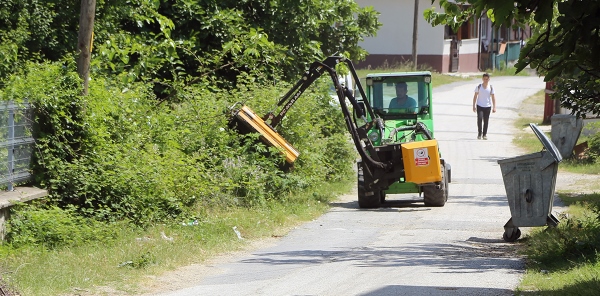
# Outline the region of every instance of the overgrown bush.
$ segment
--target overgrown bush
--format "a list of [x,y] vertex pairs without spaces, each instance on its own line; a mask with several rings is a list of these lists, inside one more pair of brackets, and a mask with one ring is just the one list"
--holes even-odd
[[595,131],[589,138],[588,141],[588,148],[589,148],[588,152],[590,160],[597,163],[600,163],[600,131],[600,123],[588,123],[587,125],[586,123],[586,128]]
[[[547,265],[564,264],[568,261],[594,260],[600,250],[600,202],[594,202],[582,204],[581,205],[589,215],[574,217],[561,216],[561,222],[556,228],[550,227],[542,232],[536,233],[533,237],[528,240],[528,246],[527,251],[529,258],[534,260],[539,263]],[[596,198],[599,197],[596,193]]]
[[[288,89],[288,84],[266,86],[254,83],[250,77],[240,77],[237,90],[227,92],[216,89],[206,83],[180,91],[177,104],[160,102],[155,98],[151,86],[144,84],[120,85],[117,79],[92,78],[88,97],[80,95],[80,80],[74,72],[74,64],[53,64],[31,65],[23,74],[13,76],[4,91],[4,99],[27,98],[35,108],[36,137],[35,161],[33,168],[36,183],[49,190],[55,210],[74,207],[77,213],[101,221],[130,221],[140,226],[158,222],[179,221],[188,216],[198,216],[197,209],[208,206],[258,206],[271,199],[282,200],[286,193],[344,178],[351,174],[351,166],[355,156],[346,132],[341,112],[335,105],[330,104],[326,84],[316,84],[300,98],[279,127],[281,134],[299,150],[301,154],[292,171],[284,174],[279,168],[284,160],[279,152],[262,144],[256,135],[243,136],[227,128],[229,107],[235,102],[245,102],[259,114],[267,113]],[[26,231],[21,227],[12,227],[13,231]]]
[[74,246],[81,245],[87,242],[94,241],[106,242],[115,238],[118,234],[117,227],[88,218],[84,218],[76,213],[73,208],[61,209],[55,206],[47,208],[40,208],[29,206],[22,206],[11,218],[8,222],[8,234],[6,238],[10,245],[16,248],[27,246],[42,246],[51,249],[63,246]]

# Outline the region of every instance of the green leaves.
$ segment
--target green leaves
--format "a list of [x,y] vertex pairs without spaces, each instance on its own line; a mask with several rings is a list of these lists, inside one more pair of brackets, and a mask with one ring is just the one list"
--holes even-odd
[[470,19],[473,15],[475,13],[473,7],[463,7],[453,1],[444,0],[440,0],[440,7],[444,9],[445,13],[440,13],[436,12],[434,7],[424,10],[424,18],[433,26],[444,25],[448,25],[454,32],[458,32],[459,29],[462,24]]
[[535,11],[534,16],[534,20],[538,23],[543,23],[553,19],[554,15],[554,10],[553,12],[554,5],[558,2],[558,5],[561,5],[560,1],[553,1],[555,0],[551,1],[539,1],[538,4],[537,8]]
[[[125,82],[141,81],[154,84],[153,91],[163,99],[176,101],[179,89],[207,79],[220,82],[219,88],[234,85],[239,73],[251,73],[269,81],[283,74],[285,79],[295,79],[295,74],[304,71],[305,65],[326,55],[342,52],[355,61],[364,58],[366,52],[357,45],[366,36],[374,36],[379,27],[378,14],[372,7],[361,8],[355,1],[347,0],[302,1],[280,0],[258,1],[185,1],[144,0],[98,0],[94,25],[94,42],[91,75],[111,75]],[[19,68],[23,61],[45,59],[55,62],[76,48],[79,17],[74,11],[79,11],[79,4],[71,1],[8,0],[0,4],[0,62],[0,80]]]
[[555,85],[555,93],[552,94],[553,99],[560,100],[562,107],[567,108],[573,111],[574,115],[585,118],[587,113],[600,114],[600,94],[598,90],[600,89],[600,80],[596,77],[589,75],[581,71],[579,71],[568,76],[564,74],[554,79]]

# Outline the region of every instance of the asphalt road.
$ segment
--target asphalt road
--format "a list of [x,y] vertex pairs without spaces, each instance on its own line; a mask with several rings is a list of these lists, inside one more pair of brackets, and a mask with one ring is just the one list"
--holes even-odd
[[496,93],[498,109],[491,117],[487,141],[477,140],[476,115],[472,111],[473,91],[481,79],[447,85],[434,89],[435,136],[439,141],[442,156],[452,165],[452,180],[449,200],[444,208],[425,208],[417,195],[389,195],[384,208],[372,210],[359,210],[355,194],[343,196],[333,204],[332,210],[318,219],[302,225],[271,245],[209,267],[211,271],[198,277],[198,285],[162,295],[413,295],[512,295],[524,271],[524,260],[515,253],[514,245],[503,241],[503,226],[511,216],[497,159],[523,155],[510,142],[516,131],[512,123],[517,117],[519,105],[522,100],[545,87],[543,80],[537,77],[493,77],[491,82]]

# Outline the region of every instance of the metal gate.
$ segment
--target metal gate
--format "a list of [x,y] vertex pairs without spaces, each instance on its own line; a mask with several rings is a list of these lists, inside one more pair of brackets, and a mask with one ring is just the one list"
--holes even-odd
[[27,103],[16,104],[10,101],[8,102],[0,102],[0,160],[2,164],[0,167],[0,188],[4,188],[9,191],[13,191],[13,185],[27,181],[31,177],[30,170],[30,164],[34,140],[31,133],[32,121],[32,111]]

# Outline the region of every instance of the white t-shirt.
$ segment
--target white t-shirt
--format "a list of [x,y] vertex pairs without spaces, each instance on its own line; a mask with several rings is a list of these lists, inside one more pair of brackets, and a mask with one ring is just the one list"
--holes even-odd
[[483,107],[492,107],[491,95],[495,93],[490,83],[485,89],[483,85],[484,84],[478,84],[473,92],[478,93],[477,104],[478,106]]

